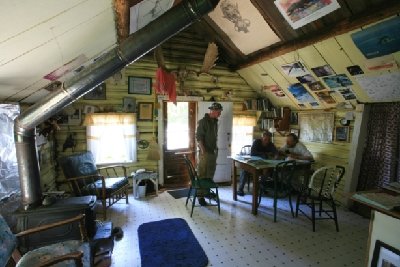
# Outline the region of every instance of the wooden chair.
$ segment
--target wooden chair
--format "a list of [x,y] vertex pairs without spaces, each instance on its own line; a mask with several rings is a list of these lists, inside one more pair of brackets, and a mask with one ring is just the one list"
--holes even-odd
[[[312,221],[312,227],[314,233],[315,231],[315,220],[330,219],[334,220],[336,228],[336,231],[339,231],[337,216],[336,206],[334,198],[334,193],[345,173],[345,168],[341,166],[337,165],[338,166],[322,167],[316,170],[311,177],[307,188],[299,193],[296,203],[296,218],[299,211]],[[309,211],[311,209],[311,216],[308,215],[306,210],[302,210],[300,206],[307,206]],[[316,204],[318,204],[318,209],[316,209]],[[325,216],[321,216],[323,212]],[[316,217],[317,212],[319,216]]]
[[[7,263],[12,257],[18,267],[24,267],[39,266],[37,267],[51,266],[57,263],[63,263],[67,266],[93,266],[93,261],[92,254],[88,239],[84,225],[84,214],[72,218],[57,222],[29,229],[14,235],[4,219],[0,214],[0,266],[6,266]],[[81,240],[69,240],[38,248],[29,251],[23,255],[17,250],[17,238],[20,237],[45,231],[57,227],[78,222],[81,235]]]
[[207,178],[199,179],[196,171],[192,163],[187,156],[188,155],[183,155],[188,171],[191,181],[191,183],[186,201],[186,207],[190,198],[191,202],[192,200],[191,218],[192,216],[198,194],[198,190],[205,191],[209,192],[204,196],[209,199],[209,206],[217,206],[220,215],[220,202],[218,192],[218,186],[211,178]]
[[[240,152],[239,155],[244,156],[251,156],[251,145],[246,145],[242,147]],[[252,176],[247,172],[245,172],[245,176],[247,180],[247,187],[249,193],[250,191],[250,183],[252,179]]]
[[97,168],[92,154],[89,150],[86,152],[73,154],[68,156],[62,157],[59,160],[60,165],[67,180],[72,190],[76,196],[96,195],[98,200],[101,200],[103,212],[103,219],[106,220],[106,209],[123,198],[125,197],[127,205],[128,203],[128,192],[129,184],[127,176],[127,170],[125,166],[119,165],[113,165],[100,168]]
[[277,207],[278,199],[281,198],[288,197],[289,201],[288,200],[291,211],[292,217],[294,217],[294,215],[291,197],[292,191],[293,191],[292,182],[293,175],[296,167],[296,161],[292,160],[288,161],[282,162],[276,165],[273,172],[272,177],[268,177],[260,179],[260,190],[259,194],[258,205],[260,205],[261,201],[262,194],[268,192],[266,191],[271,190],[273,195],[274,220],[276,223],[277,211]]

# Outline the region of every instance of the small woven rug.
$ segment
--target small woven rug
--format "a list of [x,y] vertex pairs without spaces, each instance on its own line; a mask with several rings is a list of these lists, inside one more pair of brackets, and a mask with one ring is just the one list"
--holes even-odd
[[167,191],[170,195],[176,199],[182,198],[186,198],[188,195],[189,189],[187,188],[183,188],[185,189],[169,190]]
[[138,229],[139,247],[141,258],[141,267],[168,266],[202,267],[203,267],[208,265],[208,258],[185,220],[180,218],[176,218],[172,219],[168,219],[141,224]]

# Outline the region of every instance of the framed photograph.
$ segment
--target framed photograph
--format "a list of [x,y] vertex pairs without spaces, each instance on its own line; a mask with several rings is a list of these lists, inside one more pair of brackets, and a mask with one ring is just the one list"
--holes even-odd
[[300,134],[300,129],[291,128],[290,131],[290,133],[292,133],[296,135],[297,137],[301,137],[299,136]]
[[76,108],[74,114],[69,115],[68,118],[68,124],[71,125],[80,125],[81,123],[81,109],[77,108],[77,110]]
[[384,267],[388,266],[393,267],[400,267],[400,250],[393,247],[379,240],[376,240],[372,259],[371,264],[372,267]]
[[136,99],[132,97],[123,97],[123,111],[126,112],[136,112]]
[[336,141],[348,142],[349,140],[349,126],[337,126],[335,129],[335,137]]
[[106,100],[106,85],[107,84],[103,83],[99,85],[94,89],[84,95],[83,98],[85,100]]
[[153,103],[151,102],[141,102],[139,103],[138,104],[138,120],[152,120],[153,118]]
[[152,79],[147,77],[137,77],[129,76],[128,79],[128,93],[131,94],[138,94],[151,95]]

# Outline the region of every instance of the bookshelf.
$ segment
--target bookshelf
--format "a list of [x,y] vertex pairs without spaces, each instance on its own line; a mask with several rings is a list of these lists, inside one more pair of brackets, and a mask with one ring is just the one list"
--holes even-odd
[[271,128],[275,128],[278,132],[281,131],[288,131],[290,124],[290,115],[291,111],[289,107],[275,107],[268,99],[264,98],[260,98],[256,99],[250,99],[244,101],[244,110],[251,111],[257,111],[257,118],[258,126],[260,130],[267,130]]

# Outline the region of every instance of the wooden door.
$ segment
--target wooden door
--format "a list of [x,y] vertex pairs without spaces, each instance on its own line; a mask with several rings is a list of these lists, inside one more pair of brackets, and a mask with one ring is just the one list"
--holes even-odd
[[[176,110],[171,102],[163,102],[164,126],[164,140],[163,144],[164,158],[164,183],[165,187],[170,188],[188,187],[190,180],[183,158],[183,154],[187,154],[194,163],[195,147],[196,108],[196,102],[178,102],[176,107],[179,107],[180,111],[176,112]],[[187,139],[186,134],[182,136],[182,131],[187,131]],[[177,118],[182,119],[180,123],[177,123]],[[184,119],[183,115],[187,116]]]

